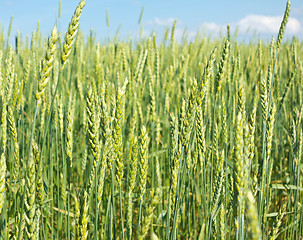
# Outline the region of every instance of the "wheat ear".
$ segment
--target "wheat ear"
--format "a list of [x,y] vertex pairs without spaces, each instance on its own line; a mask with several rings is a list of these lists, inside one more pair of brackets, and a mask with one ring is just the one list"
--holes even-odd
[[238,232],[239,229],[239,224],[241,223],[240,218],[242,213],[243,195],[243,148],[244,144],[243,139],[243,134],[244,124],[243,117],[241,111],[238,114],[237,119],[237,123],[235,139],[235,144],[234,165],[234,200],[234,211],[235,223],[235,227]]
[[148,205],[146,213],[146,216],[144,216],[141,231],[140,229],[140,233],[138,237],[139,240],[143,240],[147,236],[148,232],[152,227],[153,219],[153,213],[156,207],[159,202],[159,196],[152,192],[151,195],[151,201]]
[[147,176],[148,166],[148,151],[147,146],[148,148],[148,142],[146,129],[144,125],[143,125],[141,129],[139,149],[139,184],[140,194],[139,192],[140,201],[139,220],[138,227],[140,227],[141,211],[144,198],[144,196],[146,189]]
[[26,234],[28,239],[34,239],[35,237],[35,228],[36,228],[34,220],[35,216],[36,207],[35,206],[35,194],[36,196],[35,187],[35,165],[33,156],[29,159],[28,166],[28,172],[26,180],[26,196],[25,205],[26,213],[25,211],[26,230]]
[[8,110],[8,120],[10,133],[12,138],[14,142],[14,153],[13,173],[12,179],[15,184],[19,176],[19,167],[20,169],[19,160],[19,146],[17,137],[17,133],[16,129],[15,120],[13,115],[13,111],[11,107],[9,105]]
[[230,43],[228,39],[225,39],[223,48],[219,65],[219,69],[217,75],[215,85],[215,94],[217,95],[220,93],[222,82],[224,76],[225,68],[228,59],[229,53],[229,47]]
[[278,35],[276,44],[278,49],[278,46],[279,48],[281,42],[286,28],[286,24],[287,24],[290,12],[290,0],[288,0],[286,6],[285,12],[284,13],[283,20],[282,20]]
[[258,219],[258,215],[256,206],[255,205],[254,197],[251,191],[247,189],[245,197],[246,206],[247,228],[247,235],[248,239],[255,240],[260,240],[261,238],[261,231]]
[[63,50],[61,58],[61,71],[63,70],[66,64],[71,52],[71,49],[73,45],[75,38],[76,35],[78,31],[80,17],[83,9],[86,3],[86,1],[85,0],[81,0],[76,9],[75,10],[74,14],[69,24],[69,26],[65,36],[63,47]]
[[88,138],[88,142],[89,148],[93,158],[93,164],[89,178],[88,187],[88,195],[91,196],[93,187],[93,183],[96,176],[96,173],[99,162],[99,154],[100,156],[99,147],[99,140],[97,132],[97,118],[95,112],[96,111],[95,106],[95,96],[93,93],[92,88],[90,88],[88,93],[87,100],[87,113],[88,119],[87,117],[88,125],[88,132],[87,130]]
[[40,105],[41,103],[41,97],[43,96],[47,83],[48,83],[50,74],[52,69],[54,57],[54,55],[56,47],[56,42],[58,37],[57,30],[56,26],[55,26],[52,31],[51,36],[48,40],[48,47],[43,61],[43,65],[39,83],[38,84],[38,88],[35,96],[36,98],[37,104]]
[[88,201],[88,195],[86,191],[84,189],[84,193],[82,197],[81,214],[80,218],[79,219],[79,225],[80,239],[83,240],[88,239],[88,231],[87,227],[89,220],[88,210],[89,206]]
[[128,236],[130,240],[132,236],[132,224],[133,208],[133,204],[132,199],[133,195],[133,191],[135,187],[137,175],[138,161],[137,146],[138,144],[137,139],[135,136],[132,140],[131,162],[130,171],[129,189],[128,194],[128,201],[127,216],[127,220]]

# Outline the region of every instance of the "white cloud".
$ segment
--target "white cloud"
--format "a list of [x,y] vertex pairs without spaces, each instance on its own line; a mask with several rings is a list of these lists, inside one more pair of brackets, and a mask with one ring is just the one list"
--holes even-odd
[[[270,16],[258,15],[250,14],[239,20],[231,23],[230,24],[231,31],[233,32],[237,29],[240,34],[249,34],[254,33],[268,35],[275,35],[278,33],[283,17],[284,16]],[[221,34],[225,34],[227,24],[221,24],[214,22],[205,22],[200,24],[200,29],[208,35],[217,36]],[[303,23],[299,17],[295,16],[289,18],[286,28],[286,35],[297,35],[303,33]],[[156,30],[162,27],[166,27],[172,28],[175,18],[169,17],[171,18],[162,19],[157,17],[152,20],[148,20],[144,22],[148,29],[152,27]],[[187,36],[188,39],[194,39],[197,33],[196,29],[188,31],[184,26],[183,22],[177,19],[177,25],[175,31],[175,38],[179,40],[182,39],[182,36]],[[297,12],[302,11],[301,7]],[[149,31],[146,31],[145,34],[146,36]]]
[[208,23],[203,23],[202,25],[202,29],[208,32],[217,33],[219,33],[222,29],[224,26],[217,24],[213,22],[206,22]]
[[174,18],[170,18],[164,19],[155,18],[154,22],[156,25],[165,26],[169,26],[173,25],[173,24],[175,20]]
[[[232,32],[233,30],[238,29],[240,33],[245,34],[249,32],[254,31],[260,34],[277,34],[279,30],[283,17],[281,16],[273,16],[255,15],[251,14],[244,17],[236,22],[230,24]],[[207,22],[201,24],[201,29],[205,31],[209,34],[213,34],[216,35],[226,30],[226,24],[224,25],[218,24],[214,22]],[[303,32],[303,28],[300,22],[297,18],[290,17],[287,24],[286,29],[286,34],[295,35]]]
[[145,21],[145,24],[150,25],[163,26],[172,27],[173,24],[176,19],[177,21],[177,25],[183,24],[181,23],[183,22],[175,18],[170,17],[170,18],[163,19],[159,18],[156,17],[154,20],[149,20]]
[[151,32],[144,29],[140,32],[141,37],[145,38],[150,36],[151,34]]
[[175,31],[175,38],[176,40],[180,40],[184,37],[185,37],[189,40],[193,40],[195,37],[197,33],[196,31],[192,31],[185,28],[176,28]]
[[[255,31],[259,33],[266,33],[273,34],[278,32],[280,27],[281,22],[283,17],[282,16],[278,16],[274,17],[272,16],[256,15],[247,15],[247,16],[239,20],[236,24],[236,25],[239,29],[239,31],[244,33],[245,32],[250,29]],[[297,34],[302,30],[300,22],[295,18],[289,18],[288,23],[286,29],[286,33],[291,34]]]

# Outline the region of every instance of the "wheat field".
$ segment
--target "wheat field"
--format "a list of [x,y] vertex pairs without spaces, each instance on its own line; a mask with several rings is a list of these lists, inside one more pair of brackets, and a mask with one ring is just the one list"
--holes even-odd
[[288,0],[280,29],[270,42],[263,41],[239,43],[227,24],[227,35],[215,39],[199,35],[192,41],[175,41],[175,23],[163,39],[158,39],[156,34],[136,40],[120,40],[116,38],[101,44],[92,36],[85,38],[79,27],[81,12],[85,10],[85,0],[81,0],[64,35],[54,27],[47,38],[37,31],[24,41],[17,34],[14,48],[2,30],[0,34],[0,114],[1,120],[0,141],[0,239],[7,239],[237,239],[303,239],[302,215],[303,188],[301,159],[303,151],[303,67],[301,58],[303,42],[297,38],[282,40],[290,10],[290,4]]

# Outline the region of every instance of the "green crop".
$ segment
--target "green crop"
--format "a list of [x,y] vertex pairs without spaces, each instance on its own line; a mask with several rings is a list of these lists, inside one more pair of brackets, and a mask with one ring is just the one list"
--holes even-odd
[[[9,36],[0,35],[0,161],[0,239],[233,239],[301,239],[303,235],[302,222],[303,183],[301,162],[303,145],[303,87],[302,42],[294,36],[292,40],[282,41],[290,11],[289,0],[276,40],[240,43],[231,34],[228,26],[227,35],[220,38],[196,37],[192,42],[175,40],[176,20],[172,26],[170,42],[156,40],[157,36],[126,41],[115,39],[102,44],[91,36],[86,40],[79,28],[81,12],[85,10],[85,1],[81,0],[62,41],[55,26],[47,40],[37,31],[32,33],[31,44],[24,44],[17,34],[15,48],[9,45]],[[106,19],[109,28],[109,15],[107,10]],[[144,8],[137,25],[140,25]]]

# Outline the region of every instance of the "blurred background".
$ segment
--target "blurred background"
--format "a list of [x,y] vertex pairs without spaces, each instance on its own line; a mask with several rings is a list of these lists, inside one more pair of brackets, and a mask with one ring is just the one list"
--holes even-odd
[[[152,1],[144,0],[87,0],[80,22],[80,28],[86,36],[91,34],[91,28],[96,39],[102,42],[114,37],[125,40],[131,36],[135,39],[148,36],[156,32],[158,36],[158,40],[162,40],[167,30],[171,28],[175,19],[177,19],[175,35],[176,40],[192,40],[197,34],[218,37],[226,32],[226,24],[230,24],[232,34],[236,34],[239,41],[251,41],[261,38],[267,40],[277,35],[285,8],[286,0],[256,0],[252,1],[226,0],[207,1],[201,0],[186,1],[182,0],[156,0]],[[36,31],[38,21],[40,21],[39,31],[47,36],[55,23],[61,32],[65,32],[71,17],[79,1],[75,0],[35,0],[24,1],[18,0],[0,0],[0,15],[1,29],[6,35],[13,15],[11,38],[12,43],[18,30],[23,39],[27,34],[31,36],[32,31]],[[302,39],[303,33],[303,0],[292,0],[290,17],[286,32],[286,39],[291,38],[295,35]],[[106,20],[108,11],[109,27]]]

